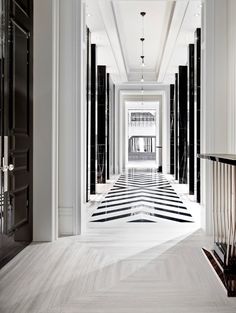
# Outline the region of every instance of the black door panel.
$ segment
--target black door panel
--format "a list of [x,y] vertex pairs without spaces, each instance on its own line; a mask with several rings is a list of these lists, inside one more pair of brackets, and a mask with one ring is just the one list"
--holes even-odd
[[4,88],[4,94],[1,104],[1,148],[3,160],[1,160],[1,164],[11,164],[15,167],[11,172],[10,169],[2,174],[2,188],[1,192],[2,204],[2,211],[1,224],[0,241],[1,252],[0,259],[0,267],[4,264],[32,240],[32,222],[33,200],[32,196],[33,180],[33,79],[33,0],[1,0],[5,6],[5,31],[4,35],[5,39],[4,56],[1,60],[4,64],[4,76],[2,84]]

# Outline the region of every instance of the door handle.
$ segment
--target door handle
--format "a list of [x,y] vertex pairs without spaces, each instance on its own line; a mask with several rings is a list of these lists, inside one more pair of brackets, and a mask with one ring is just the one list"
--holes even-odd
[[9,164],[8,169],[9,171],[13,171],[15,167],[14,168],[14,164]]
[[2,162],[2,167],[0,168],[4,175],[4,184],[3,182],[4,188],[3,187],[5,193],[6,192],[8,191],[8,177],[9,173],[7,172],[10,172],[14,170],[14,165],[12,164],[8,164],[8,148],[9,150],[8,143],[8,136],[4,136],[4,148]]
[[13,171],[14,169],[14,165],[12,164],[7,165],[5,162],[5,158],[3,156],[2,161],[3,166],[1,168],[0,166],[0,170],[2,170],[2,172]]

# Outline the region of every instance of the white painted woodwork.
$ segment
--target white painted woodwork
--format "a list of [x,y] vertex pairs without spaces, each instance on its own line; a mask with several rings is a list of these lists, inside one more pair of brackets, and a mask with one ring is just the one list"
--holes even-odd
[[[227,101],[228,95],[228,89],[227,85],[228,79],[227,63],[228,47],[228,30],[227,26],[228,22],[228,14],[227,1],[215,0],[208,0],[203,2],[202,52],[202,77],[201,88],[202,92],[201,109],[201,153],[228,153],[228,105]],[[201,201],[204,208],[203,219],[203,227],[207,232],[212,233],[213,229],[212,216],[212,167],[206,162],[202,160],[201,163]]]
[[83,211],[85,202],[86,184],[86,103],[86,32],[84,15],[85,11],[84,1],[78,0],[72,0],[66,1],[60,0],[59,53],[60,57],[59,76],[59,91],[58,152],[59,167],[58,168],[58,200],[59,222],[59,235],[71,235],[80,234],[83,230]]
[[34,124],[33,167],[33,237],[34,241],[50,241],[57,238],[57,137],[57,109],[58,105],[57,92],[57,64],[58,60],[57,49],[58,1],[56,0],[41,0],[34,3],[34,102],[34,108],[33,113],[34,115],[33,126]]
[[[121,173],[125,167],[126,162],[125,141],[126,143],[125,120],[125,103],[128,101],[140,101],[142,98],[141,94],[141,90],[135,85],[120,85],[117,89],[116,100],[115,105],[118,115],[116,115],[116,128],[118,144],[118,150],[116,156],[116,165],[117,173]],[[143,101],[159,101],[162,108],[162,112],[160,115],[161,119],[162,131],[162,159],[163,173],[169,173],[170,167],[170,159],[169,148],[170,150],[169,142],[170,138],[169,129],[170,122],[169,113],[169,90],[168,86],[146,85],[145,90],[143,97]]]
[[84,213],[83,208],[85,202],[86,148],[86,126],[85,67],[86,54],[85,47],[85,3],[80,0],[70,0],[66,1],[58,0],[46,1],[42,0],[35,3],[34,10],[34,143],[34,218],[33,226],[34,232],[34,241],[52,241],[59,235],[73,235],[82,233],[85,219],[81,217]]
[[227,63],[228,69],[228,102],[229,106],[228,115],[228,127],[229,149],[229,153],[236,153],[236,40],[235,36],[236,30],[236,20],[235,16],[236,8],[236,1],[232,0],[228,0],[228,14],[227,18],[228,22],[228,42],[227,40],[228,48],[228,65]]

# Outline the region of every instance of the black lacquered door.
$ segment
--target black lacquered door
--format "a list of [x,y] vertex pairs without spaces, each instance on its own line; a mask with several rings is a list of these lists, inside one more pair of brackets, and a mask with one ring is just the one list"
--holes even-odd
[[0,244],[1,249],[0,260],[0,266],[4,264],[23,248],[27,244],[32,240],[32,209],[33,201],[32,197],[33,145],[33,136],[32,132],[33,128],[33,63],[33,0],[1,0],[2,31],[1,60],[2,81],[1,82],[1,201],[1,230],[0,235],[1,239]]

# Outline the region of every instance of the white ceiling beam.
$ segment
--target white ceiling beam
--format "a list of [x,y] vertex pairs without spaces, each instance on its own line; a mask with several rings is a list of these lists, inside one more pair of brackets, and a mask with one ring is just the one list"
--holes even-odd
[[109,39],[113,54],[115,58],[117,66],[119,71],[120,77],[120,81],[126,82],[128,79],[126,67],[121,45],[119,35],[115,18],[111,0],[99,0],[99,5],[101,16],[102,16],[106,32]]
[[176,2],[174,1],[170,1],[167,3],[166,16],[164,20],[162,35],[161,39],[160,50],[157,60],[156,69],[156,79],[157,79],[159,74],[161,65],[165,50],[165,48],[172,21],[175,9]]
[[[180,0],[182,1],[177,1],[175,7],[170,27],[163,54],[159,71],[157,79],[158,83],[163,83],[173,54],[175,49],[176,43],[179,35],[181,31],[182,26],[187,10],[189,4],[189,0]],[[154,0],[157,1],[159,0]]]

